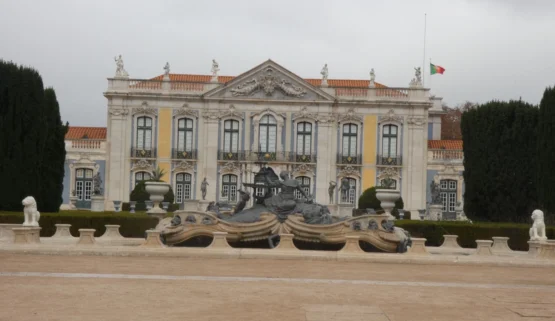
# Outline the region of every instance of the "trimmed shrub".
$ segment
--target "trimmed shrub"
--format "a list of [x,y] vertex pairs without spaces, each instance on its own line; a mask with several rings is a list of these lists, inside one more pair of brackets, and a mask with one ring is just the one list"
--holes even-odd
[[[135,201],[137,202],[135,210],[138,211],[146,211],[146,206],[145,201],[150,200],[150,196],[146,190],[145,181],[142,181],[137,184],[133,190],[130,195],[130,201]],[[168,192],[164,197],[164,202],[168,202],[171,204],[169,208],[170,211],[174,211],[176,207],[173,205],[175,196],[171,187]],[[123,211],[129,211],[129,203],[123,203],[122,208]],[[179,207],[177,205],[177,210]]]
[[[135,211],[137,212],[146,211],[146,205],[145,203],[137,203],[136,206]],[[168,212],[173,212],[179,210],[180,206],[180,204],[170,204],[168,208]],[[125,212],[129,212],[130,210],[130,203],[128,202],[123,202],[122,205],[122,211]]]
[[[105,231],[105,225],[120,225],[120,232],[122,236],[127,237],[143,238],[146,230],[156,227],[158,223],[158,218],[148,216],[144,213],[131,214],[123,213],[103,212],[97,213],[85,211],[62,211],[58,213],[41,213],[40,222],[42,237],[49,237],[55,234],[56,229],[55,224],[71,224],[71,233],[74,237],[79,235],[78,229],[85,228],[91,228],[96,230],[95,237],[101,236]],[[23,213],[11,212],[0,212],[0,223],[5,224],[21,224],[24,220]]]
[[[499,236],[509,237],[509,245],[512,250],[528,251],[529,232],[530,224],[500,223],[489,223],[483,222],[471,224],[467,222],[429,221],[403,220],[399,220],[395,222],[396,226],[403,228],[410,232],[412,237],[427,238],[426,246],[440,246],[443,242],[443,235],[458,235],[458,242],[462,247],[469,248],[476,248],[476,240],[490,240],[494,237]],[[551,239],[555,236],[555,226],[550,226],[546,228],[547,237]]]
[[[377,199],[376,194],[376,187],[372,187],[365,190],[361,196],[359,197],[358,206],[359,209],[364,210],[371,208],[374,209],[377,213],[383,210],[380,205],[381,202]],[[404,203],[401,196],[395,203],[395,207],[392,211],[392,215],[399,219],[398,209],[404,209]],[[358,215],[364,215],[359,213],[361,212],[357,212]],[[407,214],[405,214],[405,218],[407,218]]]

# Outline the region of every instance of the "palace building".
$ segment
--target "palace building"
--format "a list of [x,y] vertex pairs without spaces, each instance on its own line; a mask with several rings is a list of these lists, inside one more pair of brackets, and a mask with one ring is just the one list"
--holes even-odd
[[[445,219],[455,218],[463,195],[462,141],[441,141],[442,98],[435,97],[421,84],[419,67],[409,86],[391,87],[376,82],[373,69],[368,80],[328,79],[327,65],[322,71],[322,79],[305,79],[271,60],[265,62],[237,76],[220,76],[218,65],[213,61],[212,75],[175,74],[166,63],[164,74],[150,79],[133,79],[128,76],[120,56],[115,78],[108,78],[108,87],[104,95],[107,100],[107,128],[72,127],[66,137],[67,161],[63,207],[69,207],[71,196],[78,199],[77,208],[89,208],[92,195],[92,176],[101,173],[105,210],[114,210],[113,200],[127,202],[136,183],[149,178],[152,169],[159,167],[167,172],[163,179],[171,185],[175,195],[175,202],[186,208],[196,209],[207,201],[236,202],[243,183],[251,182],[262,163],[272,167],[276,173],[286,170],[302,183],[307,193],[319,203],[328,204],[335,215],[349,215],[362,192],[369,187],[380,185],[385,178],[393,179],[393,187],[400,191],[405,205],[413,219],[418,219],[418,210],[426,209],[430,201],[429,190],[432,179],[440,186]],[[201,200],[201,183],[205,178],[208,183],[206,201]],[[348,183],[348,188],[341,190],[342,182]]]

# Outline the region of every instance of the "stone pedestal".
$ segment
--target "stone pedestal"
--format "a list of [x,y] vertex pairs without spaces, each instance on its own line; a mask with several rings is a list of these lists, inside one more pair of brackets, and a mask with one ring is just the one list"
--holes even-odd
[[[199,202],[198,200],[187,200],[183,202],[183,206],[182,209],[186,211],[200,211],[200,207]],[[202,208],[203,213],[206,209],[206,206],[203,210]]]
[[295,246],[293,242],[294,235],[292,234],[279,234],[280,238],[280,241],[278,245],[275,249],[280,250],[298,250]]
[[477,247],[475,255],[488,256],[494,255],[493,254],[491,250],[491,246],[493,242],[494,241],[486,240],[476,240],[477,246]]
[[442,216],[443,209],[443,205],[439,204],[433,204],[429,206],[428,220],[437,221],[437,220],[441,220]]
[[428,255],[429,253],[426,248],[425,246],[426,238],[411,238],[412,242],[412,246],[408,249],[407,253],[409,254],[420,255]]
[[14,238],[14,234],[12,230],[14,228],[22,227],[22,225],[20,224],[0,224],[0,242],[13,242]]
[[213,249],[230,249],[231,247],[227,241],[227,237],[228,233],[226,232],[213,232],[213,239],[212,243],[208,246],[208,248]]
[[52,238],[71,238],[72,236],[70,232],[70,230],[71,224],[55,224],[56,228],[56,231]]
[[70,202],[69,207],[72,211],[73,210],[77,208],[76,205],[78,198],[77,196],[70,196]]
[[106,229],[105,233],[101,236],[101,239],[122,239],[124,238],[120,233],[119,231],[120,225],[105,225]]
[[14,237],[13,242],[15,244],[35,244],[40,243],[40,233],[41,227],[17,227],[12,229]]
[[339,217],[339,213],[338,206],[337,204],[331,204],[327,205],[328,208],[332,217]]
[[548,240],[548,241],[540,243],[540,250],[538,256],[537,254],[537,258],[544,259],[548,259],[552,260],[555,259],[555,241],[553,240]]
[[344,253],[363,253],[365,252],[361,249],[359,241],[360,237],[358,236],[346,236],[346,242],[344,246],[339,252]]
[[147,236],[145,242],[140,246],[142,247],[157,248],[162,248],[167,247],[161,242],[160,237],[160,231],[158,230],[147,230],[146,232]]
[[338,209],[337,213],[338,212],[337,216],[342,218],[343,217],[352,217],[352,213],[354,206],[351,204],[339,204],[337,205]]
[[528,255],[535,257],[539,254],[540,248],[540,242],[538,241],[528,241],[529,248]]
[[492,245],[491,249],[494,253],[496,252],[498,253],[509,252],[513,251],[509,248],[508,243],[509,237],[492,237],[493,241],[493,245]]
[[95,229],[79,229],[79,239],[77,243],[77,245],[94,245],[96,242],[94,237]]
[[94,195],[92,196],[91,197],[91,212],[103,212],[104,210],[104,196],[100,195]]
[[461,248],[457,241],[458,235],[443,235],[444,239],[444,240],[440,247],[445,248]]
[[206,210],[208,206],[211,201],[207,200],[199,200],[197,204],[197,209],[195,210],[202,212],[206,212]]

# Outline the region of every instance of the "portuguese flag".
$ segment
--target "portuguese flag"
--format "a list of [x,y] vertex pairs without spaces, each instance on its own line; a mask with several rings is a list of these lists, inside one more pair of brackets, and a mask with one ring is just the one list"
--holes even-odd
[[443,74],[445,70],[445,68],[430,63],[430,71],[431,75],[438,74]]

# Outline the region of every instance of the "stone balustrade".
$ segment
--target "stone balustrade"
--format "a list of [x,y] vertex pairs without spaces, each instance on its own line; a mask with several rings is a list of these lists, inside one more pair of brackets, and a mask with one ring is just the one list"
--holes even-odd
[[227,241],[227,237],[228,233],[226,232],[213,232],[213,238],[212,243],[207,247],[210,249],[230,249],[232,248]]
[[491,250],[495,253],[503,253],[512,252],[508,244],[509,237],[492,237],[493,241],[493,246],[492,244]]
[[540,243],[540,249],[537,258],[542,259],[549,259],[551,260],[555,259],[555,240],[548,240]]
[[540,241],[528,241],[529,248],[528,253],[530,256],[534,257],[538,256],[538,255],[540,251],[540,245],[541,245]]
[[11,229],[14,235],[13,244],[36,244],[40,243],[40,232],[42,228],[38,227],[16,227]]
[[411,238],[412,244],[412,246],[408,249],[407,253],[409,254],[418,255],[426,255],[430,254],[426,248],[425,246],[426,238]]
[[346,241],[344,247],[338,252],[341,253],[363,253],[365,252],[361,249],[359,241],[360,237],[358,236],[346,236]]
[[125,238],[119,232],[120,225],[105,225],[106,229],[105,233],[100,237],[100,239],[105,240],[120,240]]
[[298,250],[294,244],[293,242],[294,234],[279,234],[280,238],[280,241],[278,245],[277,245],[275,249],[288,251],[297,250]]
[[94,234],[96,230],[94,229],[79,229],[79,239],[77,243],[77,245],[95,245],[96,243],[94,236]]
[[51,237],[56,239],[63,238],[73,238],[70,232],[70,230],[71,224],[55,224],[56,228],[56,230],[55,234]]
[[14,238],[14,232],[11,230],[14,228],[22,227],[22,224],[0,224],[0,242],[13,242]]
[[160,239],[160,231],[158,230],[147,230],[146,232],[147,236],[145,241],[141,246],[140,244],[141,247],[154,248],[162,248],[166,247],[162,242]]

